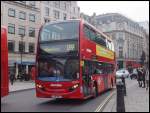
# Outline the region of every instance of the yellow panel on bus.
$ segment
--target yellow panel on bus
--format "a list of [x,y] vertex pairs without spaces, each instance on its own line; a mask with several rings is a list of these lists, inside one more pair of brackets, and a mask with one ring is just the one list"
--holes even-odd
[[83,68],[84,64],[84,60],[81,60],[80,62],[80,66],[82,66]]
[[101,46],[97,45],[96,46],[96,55],[107,58],[112,59],[114,59],[114,52],[107,49]]

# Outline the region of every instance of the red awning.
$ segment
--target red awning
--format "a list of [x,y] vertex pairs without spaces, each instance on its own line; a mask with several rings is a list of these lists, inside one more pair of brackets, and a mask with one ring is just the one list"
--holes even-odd
[[140,64],[135,63],[131,66],[135,68],[142,67],[142,65]]

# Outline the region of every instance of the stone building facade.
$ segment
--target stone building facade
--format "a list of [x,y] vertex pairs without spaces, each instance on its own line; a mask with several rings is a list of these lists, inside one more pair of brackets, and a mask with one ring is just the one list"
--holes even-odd
[[[38,2],[32,1],[2,1],[1,4],[1,25],[3,25],[7,27],[8,35],[7,33],[8,39],[8,47],[9,55],[8,53],[9,66],[10,72],[15,66],[16,76],[21,72],[21,58],[23,67],[22,65],[23,70],[27,73],[30,71],[32,66],[35,65],[35,57],[38,33],[38,32],[40,25],[40,11]],[[22,59],[21,57],[22,54]]]

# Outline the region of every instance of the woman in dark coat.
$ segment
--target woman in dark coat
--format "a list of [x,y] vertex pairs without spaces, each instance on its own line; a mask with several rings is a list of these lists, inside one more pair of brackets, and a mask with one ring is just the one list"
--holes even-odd
[[138,74],[137,80],[140,88],[141,86],[142,88],[142,71],[139,67],[137,70]]

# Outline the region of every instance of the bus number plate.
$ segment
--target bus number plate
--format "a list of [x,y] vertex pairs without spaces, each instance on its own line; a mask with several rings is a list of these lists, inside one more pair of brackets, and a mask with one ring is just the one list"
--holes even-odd
[[62,96],[51,95],[53,96],[50,97],[55,98],[62,98]]

